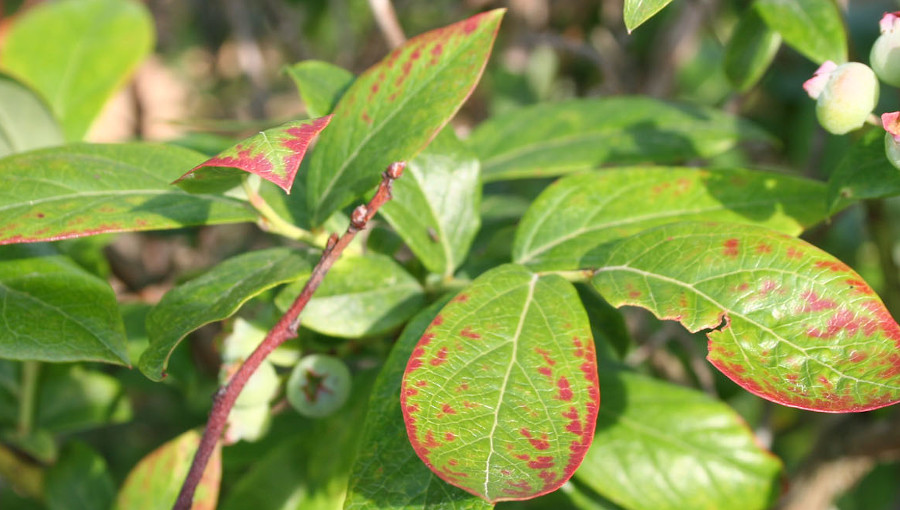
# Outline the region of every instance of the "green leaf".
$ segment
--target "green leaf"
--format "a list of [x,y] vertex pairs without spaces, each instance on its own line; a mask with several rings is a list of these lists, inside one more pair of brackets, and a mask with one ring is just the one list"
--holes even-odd
[[[115,510],[168,510],[172,508],[200,441],[200,434],[193,430],[186,432],[164,444],[143,458],[129,473],[116,499]],[[215,510],[219,491],[221,476],[221,449],[217,447],[213,453],[198,485],[191,510]]]
[[61,129],[46,105],[33,91],[10,76],[0,73],[0,158],[14,153],[63,144],[63,139]]
[[753,5],[764,22],[773,30],[780,33],[786,43],[817,64],[830,60],[839,64],[847,61],[847,38],[842,19],[841,13],[833,0],[755,0]]
[[243,201],[217,196],[195,196],[171,186],[170,182],[204,158],[198,153],[177,147],[148,144],[101,145],[79,144],[16,155],[0,159],[0,179],[5,183],[0,189],[0,244],[54,240],[113,232],[179,228],[183,226],[253,221],[256,217]]
[[556,275],[539,276],[518,265],[506,264],[483,274],[445,306],[420,339],[407,365],[401,392],[401,404],[410,441],[420,458],[442,479],[490,502],[527,499],[551,492],[567,481],[578,467],[591,443],[599,404],[595,353],[588,319],[573,285]]
[[600,384],[604,391],[603,404],[600,409],[594,442],[575,477],[602,495],[631,510],[663,510],[739,508],[743,510],[761,510],[769,508],[779,493],[781,464],[775,456],[760,448],[748,427],[730,407],[697,391],[621,370],[606,370],[600,372]]
[[66,139],[70,141],[81,140],[105,103],[152,50],[154,38],[153,22],[149,12],[140,2],[117,0],[66,0],[46,3],[29,10],[13,24],[4,42],[0,67],[32,87],[45,98],[55,115],[61,122]]
[[321,117],[332,113],[339,100],[355,79],[354,74],[340,67],[326,62],[314,60],[306,60],[293,65],[286,68],[286,72],[293,80],[310,116]]
[[[351,467],[357,451],[362,431],[360,425],[365,419],[366,407],[375,377],[375,370],[367,370],[361,373],[354,374],[353,389],[348,402],[340,411],[328,417],[313,420],[310,426],[286,437],[270,449],[264,457],[253,462],[248,472],[236,482],[221,506],[221,510],[269,509],[298,510],[338,510],[346,495]],[[323,438],[317,441],[309,438]]]
[[716,221],[759,224],[794,236],[827,217],[823,202],[826,187],[820,182],[782,174],[736,169],[714,169],[636,167],[613,169],[564,177],[547,188],[534,202],[517,229],[512,259],[535,270],[571,270],[599,267],[595,253],[598,246],[654,226],[681,221]]
[[726,45],[724,59],[724,67],[725,73],[732,85],[740,92],[745,92],[756,84],[771,64],[781,44],[781,37],[778,32],[773,31],[764,23],[756,9],[750,8],[741,15],[731,37]]
[[125,343],[124,328],[117,308],[115,294],[107,282],[85,271],[65,257],[52,254],[42,246],[17,246],[4,248],[0,253],[0,320],[0,358],[59,362],[80,361],[97,361],[123,365],[129,364]]
[[855,142],[845,154],[831,175],[827,185],[827,207],[832,214],[857,201],[867,199],[880,198],[900,195],[900,171],[889,162],[885,154],[886,134],[880,128],[867,132]]
[[56,434],[71,433],[116,423],[128,422],[132,417],[130,402],[126,397],[121,382],[116,377],[78,365],[43,365],[41,371],[41,375],[35,419],[36,428]]
[[398,339],[374,386],[364,424],[359,452],[354,464],[344,508],[348,510],[394,508],[440,510],[488,510],[493,506],[457,488],[447,485],[424,464],[418,460],[405,431],[399,397],[403,375],[407,362],[417,343],[439,311],[450,300],[447,296],[420,313],[411,320]]
[[625,0],[623,7],[623,15],[625,25],[629,34],[636,28],[652,17],[669,4],[673,0]]
[[[344,256],[335,263],[300,316],[302,326],[327,335],[349,338],[358,338],[387,332],[399,326],[416,313],[424,304],[423,290],[419,282],[388,256],[372,253],[362,256]],[[275,304],[282,310],[287,310],[305,285],[305,281],[298,281],[288,286],[276,296]]]
[[482,162],[482,175],[485,182],[509,179],[552,176],[595,168],[601,164],[628,164],[642,162],[658,164],[672,163],[700,157],[705,158],[724,152],[743,140],[769,140],[768,135],[746,121],[709,108],[664,102],[644,97],[617,97],[600,99],[576,99],[558,103],[547,103],[519,109],[507,114],[494,117],[478,126],[467,142]]
[[170,290],[147,315],[146,324],[150,344],[141,357],[139,367],[146,376],[154,380],[163,379],[170,355],[185,336],[203,325],[230,317],[249,299],[274,286],[307,277],[311,272],[313,264],[308,256],[286,248],[273,248],[245,253],[226,260],[204,274]]
[[115,496],[115,486],[104,459],[87,445],[78,441],[68,443],[64,449],[58,462],[48,470],[45,482],[45,495],[48,510],[72,510],[91,509],[104,510],[110,508]]
[[456,138],[451,131],[445,130],[418,156],[412,160],[401,178],[393,183],[393,198],[380,209],[380,213],[384,216],[429,271],[444,276],[451,276],[464,259],[480,226],[479,208],[481,195],[480,168],[478,161]]
[[377,184],[384,168],[393,161],[408,161],[433,138],[458,110],[478,81],[491,50],[504,9],[497,9],[413,38],[356,79],[336,105],[331,128],[324,133],[310,159],[307,182],[308,202],[314,226],[318,226],[332,213]]
[[607,246],[591,283],[613,306],[632,305],[645,308],[661,319],[677,320],[692,332],[708,330],[710,363],[751,393],[783,405],[825,412],[851,412],[880,408],[900,401],[900,329],[873,290],[855,272],[832,256],[803,241],[765,228],[748,225],[687,222],[657,227]]
[[329,123],[331,116],[316,119],[292,121],[261,132],[242,141],[195,167],[177,179],[174,183],[192,192],[222,192],[239,185],[247,172],[256,175],[281,187],[286,193],[290,193],[297,172],[309,145],[315,138]]

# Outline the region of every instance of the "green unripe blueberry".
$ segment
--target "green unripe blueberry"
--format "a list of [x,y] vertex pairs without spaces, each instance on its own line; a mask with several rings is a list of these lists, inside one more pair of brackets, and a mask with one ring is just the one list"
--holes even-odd
[[345,364],[339,359],[331,356],[320,354],[314,354],[302,358],[294,368],[288,380],[286,392],[289,403],[302,415],[315,418],[327,416],[338,410],[346,401],[349,395],[351,387],[351,375]]
[[266,403],[258,406],[246,407],[240,407],[236,406],[229,412],[228,423],[225,433],[225,443],[232,444],[242,440],[253,442],[265,435],[269,428],[271,421],[271,415],[269,407]]
[[870,54],[870,65],[880,80],[888,84],[900,88],[900,18],[897,13],[885,13],[880,22],[881,35],[876,40],[872,47]]
[[[273,365],[267,361],[264,360],[247,382],[238,397],[234,405],[236,407],[255,407],[261,405],[267,405],[273,398],[277,392],[279,384],[279,380],[277,374]],[[226,384],[233,370],[228,369],[236,369],[236,366],[230,366],[220,371],[220,383]]]
[[804,83],[804,87],[811,97],[817,100],[816,111],[819,124],[829,132],[835,134],[843,134],[861,127],[875,108],[879,94],[879,84],[874,72],[864,64],[853,62],[837,65],[829,61],[822,65],[812,78]]

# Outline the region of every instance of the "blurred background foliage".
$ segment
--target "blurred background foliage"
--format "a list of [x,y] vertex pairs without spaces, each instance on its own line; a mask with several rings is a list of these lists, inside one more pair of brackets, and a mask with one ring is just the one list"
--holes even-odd
[[[495,50],[480,85],[453,123],[462,137],[485,118],[527,105],[576,97],[636,94],[713,106],[749,118],[774,135],[778,144],[738,148],[716,157],[714,164],[773,169],[826,180],[852,139],[827,134],[815,123],[815,106],[800,86],[818,66],[784,44],[759,83],[742,93],[729,81],[724,64],[726,42],[751,3],[738,0],[678,0],[629,35],[622,20],[622,0],[397,0],[393,3],[404,31],[408,36],[457,21],[485,8],[508,7]],[[366,0],[146,0],[157,30],[155,51],[93,125],[87,139],[99,142],[138,140],[175,142],[212,155],[245,135],[307,113],[284,66],[306,59],[323,59],[359,74],[390,51]],[[35,438],[33,444],[15,446],[40,462],[58,457],[58,444],[86,443],[102,455],[117,487],[138,460],[168,439],[204,423],[217,380],[217,342],[225,332],[221,326],[209,326],[196,333],[189,349],[176,349],[167,381],[154,384],[134,370],[84,365],[52,366],[39,374],[44,384],[84,390],[46,395],[40,407],[60,412],[46,416],[42,429],[57,439]],[[626,351],[625,360],[642,371],[717,395],[741,412],[762,442],[784,461],[789,477],[837,446],[847,427],[866,427],[896,409],[846,416],[811,413],[768,403],[740,389],[705,363],[706,339],[636,310],[624,311],[626,331],[608,333]],[[148,306],[171,287],[228,256],[268,244],[267,237],[251,224],[151,233],[92,237],[63,243],[63,249],[87,268],[112,280],[122,302],[134,359],[146,343],[142,322]],[[803,236],[854,267],[884,296],[896,318],[899,289],[887,287],[873,231],[880,228],[889,239],[900,239],[900,201],[893,199],[874,211],[855,205]],[[353,422],[326,429],[291,413],[280,413],[264,440],[231,446],[224,457],[222,508],[241,508],[241,489],[252,477],[308,475],[313,466],[297,464],[328,458],[322,451],[284,461],[284,442],[305,433],[332,435]],[[852,478],[862,478],[833,504],[841,510],[900,508],[900,465],[896,448],[878,463],[879,444],[865,454],[870,463],[837,466]],[[483,235],[475,241],[475,254],[507,256],[514,216],[491,201],[490,194],[519,196],[523,208],[550,180],[489,183],[485,190]],[[850,60],[866,61],[882,12],[898,9],[896,1],[839,1],[850,37]],[[500,505],[505,508],[560,508],[582,503],[584,508],[616,508],[575,483],[554,494],[530,502]],[[347,357],[356,371],[379,365],[391,344],[347,341],[324,348]],[[0,361],[0,423],[14,423],[19,364]],[[0,38],[17,15],[40,2],[0,0]],[[44,508],[12,491],[0,477],[0,509]],[[883,86],[878,112],[900,110],[898,91]],[[276,313],[262,298],[254,311],[257,316]],[[370,239],[391,245],[390,233],[376,230]],[[900,257],[900,246],[893,242],[888,256]],[[279,508],[292,508],[287,497]]]

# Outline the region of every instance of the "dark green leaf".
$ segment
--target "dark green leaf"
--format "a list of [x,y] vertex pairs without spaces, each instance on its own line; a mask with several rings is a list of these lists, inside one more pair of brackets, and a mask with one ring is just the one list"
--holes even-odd
[[117,308],[115,295],[108,283],[85,271],[65,257],[51,254],[41,246],[17,246],[4,248],[0,253],[0,301],[3,305],[0,315],[0,357],[8,359],[50,361],[97,361],[125,365],[129,364],[125,343],[124,328]]
[[725,48],[724,67],[726,75],[734,87],[742,92],[747,91],[757,83],[772,62],[781,44],[781,36],[766,25],[760,17],[756,9],[750,8],[741,15],[735,28]]
[[624,0],[623,14],[625,25],[629,33],[646,21],[652,17],[669,4],[673,0]]
[[466,20],[412,38],[354,81],[335,107],[331,128],[325,131],[310,159],[307,182],[308,204],[314,225],[318,226],[334,212],[376,185],[384,168],[393,161],[408,161],[431,140],[458,110],[478,81],[489,55],[504,10],[500,9],[479,14]]
[[699,157],[710,157],[730,149],[743,140],[768,140],[769,136],[748,122],[713,109],[665,102],[643,97],[616,97],[600,99],[579,99],[522,108],[486,121],[473,132],[468,142],[482,163],[482,175],[485,182],[508,179],[551,176],[596,168],[601,164],[625,164],[643,162],[658,164],[673,163]]
[[409,439],[420,458],[442,479],[490,502],[529,499],[556,490],[573,475],[590,445],[600,401],[595,352],[588,317],[573,286],[558,275],[537,275],[516,264],[505,264],[483,274],[451,300],[434,319],[418,343],[406,367],[400,399]]
[[83,442],[69,442],[62,451],[59,461],[47,471],[45,483],[45,495],[48,510],[81,510],[85,509],[104,510],[109,509],[115,496],[115,486],[104,459]]
[[393,184],[393,198],[383,206],[380,212],[388,221],[429,271],[449,277],[465,258],[480,225],[479,210],[481,191],[479,162],[461,145],[452,132],[445,130],[421,153],[408,166],[403,176]]
[[0,179],[4,184],[0,189],[0,244],[53,240],[112,232],[164,229],[196,225],[253,221],[256,217],[243,202],[225,197],[192,195],[168,184],[205,158],[198,153],[177,147],[148,144],[101,145],[79,144],[16,155],[0,160]]
[[591,283],[614,306],[630,305],[644,307],[662,319],[679,320],[690,332],[708,330],[710,362],[735,382],[752,393],[783,405],[826,412],[865,411],[900,402],[900,328],[871,288],[845,264],[806,242],[768,229],[750,225],[684,222],[648,230],[607,246],[598,257],[598,268]]
[[0,60],[0,67],[30,85],[44,97],[61,123],[67,140],[74,141],[81,140],[105,103],[153,48],[154,30],[152,18],[142,3],[130,0],[66,0],[44,3],[30,10],[17,20],[6,35]]
[[239,185],[248,172],[276,184],[289,194],[297,172],[309,145],[328,124],[331,116],[309,120],[290,121],[277,127],[265,130],[242,141],[195,167],[174,182],[190,192],[222,192]]
[[313,117],[320,117],[331,114],[340,98],[353,82],[355,77],[352,73],[342,68],[326,62],[314,60],[306,60],[293,65],[286,68],[286,71],[295,83],[309,115]]
[[536,199],[520,223],[513,250],[513,260],[537,270],[570,270],[600,267],[594,253],[598,246],[658,225],[680,221],[726,221],[757,224],[795,235],[826,218],[823,201],[825,186],[820,182],[782,174],[735,169],[714,169],[636,167],[613,169],[565,177],[552,185]]
[[[200,434],[191,430],[167,442],[146,456],[131,470],[119,492],[116,501],[116,510],[170,510],[173,506],[200,441]],[[199,483],[193,501],[192,510],[216,510],[221,478],[221,449],[217,447],[214,451]]]
[[753,5],[764,22],[773,30],[780,33],[786,43],[817,64],[830,60],[839,64],[847,61],[847,39],[841,14],[833,0],[755,0]]
[[602,495],[631,510],[727,509],[759,510],[768,509],[779,491],[781,465],[776,457],[759,447],[752,433],[740,417],[728,406],[697,391],[621,370],[601,368],[600,384],[604,391],[603,404],[600,408],[594,441],[576,477]]
[[31,90],[11,77],[0,73],[0,157],[39,148],[63,144],[63,136],[60,128],[46,104]]
[[449,299],[449,296],[426,309],[410,321],[397,341],[386,364],[375,383],[363,429],[359,453],[354,464],[344,509],[357,509],[405,508],[411,510],[489,510],[492,505],[442,481],[418,459],[406,435],[399,398],[403,374],[408,360],[416,344],[434,318]]
[[146,320],[147,332],[150,344],[141,357],[139,364],[141,371],[154,381],[164,377],[169,356],[187,334],[206,324],[230,317],[248,300],[262,292],[277,285],[307,277],[313,267],[309,257],[286,248],[273,248],[246,253],[224,261],[201,276],[170,290],[149,313]]
[[[421,284],[388,256],[372,253],[364,256],[344,256],[335,263],[299,318],[303,326],[324,334],[341,337],[355,338],[383,333],[399,326],[418,311],[425,304]],[[276,298],[276,306],[285,311],[300,293],[305,282],[298,281],[286,287]]]
[[832,214],[855,202],[860,200],[900,195],[900,171],[889,162],[885,153],[885,132],[879,128],[869,131],[859,138],[845,154],[829,178],[827,192],[827,207]]
[[78,365],[44,365],[41,370],[38,405],[36,409],[35,418],[36,427],[55,434],[75,432],[111,424],[128,422],[132,417],[130,402],[126,397],[121,383],[116,377]]

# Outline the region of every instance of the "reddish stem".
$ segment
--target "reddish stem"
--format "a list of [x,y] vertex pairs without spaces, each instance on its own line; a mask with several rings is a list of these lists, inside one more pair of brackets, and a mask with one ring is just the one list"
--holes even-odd
[[380,207],[391,198],[391,187],[394,180],[400,177],[405,167],[405,162],[397,162],[389,165],[375,194],[368,204],[358,206],[353,212],[350,225],[342,237],[333,234],[303,289],[292,305],[271,330],[263,341],[243,363],[231,378],[227,385],[216,393],[203,436],[175,504],[172,510],[187,510],[191,508],[194,495],[210,457],[221,438],[229,413],[244,386],[265,358],[276,348],[288,339],[296,337],[299,324],[299,316],[331,267],[360,230],[364,229]]

